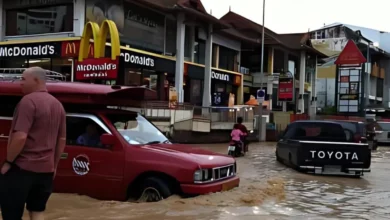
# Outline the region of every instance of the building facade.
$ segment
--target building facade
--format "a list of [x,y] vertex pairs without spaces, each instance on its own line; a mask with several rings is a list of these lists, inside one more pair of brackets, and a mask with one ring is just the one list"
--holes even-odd
[[[262,26],[233,12],[229,12],[219,20],[206,12],[200,0],[175,0],[169,1],[137,0],[58,0],[46,1],[42,0],[10,1],[0,0],[2,18],[0,32],[0,69],[38,66],[67,75],[67,81],[86,81],[96,83],[144,86],[157,91],[160,100],[168,101],[170,87],[175,87],[178,93],[178,101],[200,106],[229,106],[229,97],[234,96],[234,104],[244,104],[260,88],[267,89],[267,96],[264,104],[269,110],[292,111],[306,114],[315,108],[315,85],[317,61],[324,55],[311,47],[307,40],[306,34],[282,35],[265,28],[264,75],[260,71],[261,55],[261,38]],[[114,21],[120,35],[121,51],[124,67],[115,79],[80,79],[75,74],[75,63],[79,54],[80,40],[86,23],[91,21],[100,24],[106,19]],[[278,76],[290,71],[294,77],[295,99],[290,102],[278,102]],[[89,47],[89,56],[93,58],[93,47]],[[110,50],[106,49],[107,57]]]
[[[227,25],[207,13],[200,1],[195,0],[181,1],[158,1],[145,0],[141,1],[125,0],[114,1],[102,0],[65,0],[43,1],[38,0],[24,1],[6,1],[2,0],[0,5],[3,16],[1,32],[0,53],[0,68],[22,68],[37,66],[64,74],[69,81],[79,81],[74,73],[74,64],[78,57],[80,41],[85,24],[90,21],[100,24],[103,20],[108,19],[114,21],[120,34],[121,52],[124,62],[124,71],[118,74],[118,80],[87,80],[97,83],[146,86],[158,92],[160,100],[168,100],[169,87],[175,87],[178,92],[179,101],[203,106],[218,105],[227,105],[229,94],[234,94],[236,104],[241,104],[243,100],[243,78],[239,67],[241,41],[222,34],[214,34],[217,30],[228,29]],[[91,48],[89,52],[91,58],[94,52]]]
[[[264,55],[263,74],[261,72],[261,44],[262,26],[240,15],[230,11],[221,18],[221,20],[231,25],[233,29],[246,37],[242,39],[241,56],[241,68],[246,69],[244,73],[244,78],[252,79],[252,83],[244,82],[244,99],[248,100],[251,95],[255,95],[257,89],[262,88],[267,91],[266,101],[263,103],[268,109],[276,111],[293,111],[299,113],[315,114],[315,105],[316,101],[315,96],[315,82],[317,66],[318,61],[327,56],[312,47],[307,33],[289,34],[278,34],[265,27]],[[285,102],[280,101],[278,96],[279,84],[279,76],[290,72],[294,78],[294,89],[292,101]]]
[[[340,101],[336,93],[337,89],[337,67],[334,63],[337,58],[343,50],[349,40],[353,40],[357,45],[359,49],[368,61],[364,64],[363,75],[363,82],[359,89],[361,90],[365,100],[362,104],[368,110],[367,112],[378,110],[383,111],[389,108],[389,91],[390,86],[389,81],[386,76],[390,70],[389,65],[390,55],[389,57],[390,47],[390,33],[380,31],[367,28],[350,25],[335,23],[313,31],[310,34],[310,39],[314,48],[329,56],[325,64],[319,67],[318,71],[317,86],[318,107],[325,113],[333,113],[340,112],[338,106]],[[364,114],[363,112],[357,113],[355,114]],[[351,102],[358,100],[348,100]],[[349,91],[340,91],[340,93]]]

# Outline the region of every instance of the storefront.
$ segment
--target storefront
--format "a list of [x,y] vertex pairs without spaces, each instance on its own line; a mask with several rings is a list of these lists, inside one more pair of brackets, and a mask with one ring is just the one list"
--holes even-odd
[[[67,81],[80,81],[103,84],[117,84],[131,86],[145,86],[158,92],[160,100],[168,100],[168,94],[169,86],[174,86],[175,61],[166,57],[124,47],[121,48],[121,67],[115,77],[95,76],[91,76],[85,77],[82,71],[78,75],[74,64],[78,57],[80,44],[80,38],[66,38],[62,39],[57,39],[53,41],[46,41],[40,40],[35,42],[27,43],[21,41],[0,42],[0,69],[10,68],[15,69],[19,69],[35,66],[39,66],[45,69],[57,72],[67,76]],[[93,45],[91,44],[89,48],[88,58],[93,58]],[[106,52],[106,57],[110,57],[111,49],[107,45]]]
[[[232,93],[235,97],[235,104],[238,104],[237,100],[239,93],[239,88],[241,87],[242,75],[239,73],[213,68],[211,74],[211,96],[212,106],[228,106],[229,100],[229,95]],[[185,63],[185,77],[186,85],[184,89],[184,101],[196,105],[202,105],[203,90],[204,78],[204,66],[190,63]]]
[[146,52],[144,53],[133,51],[129,49],[121,49],[121,54],[123,58],[124,62],[124,73],[118,77],[120,77],[123,85],[134,86],[145,86],[153,90],[158,91],[159,99],[166,101],[168,100],[169,88],[170,86],[174,86],[175,70],[175,61],[171,59],[163,58],[165,57],[156,55],[154,57]]
[[204,81],[204,66],[202,65],[193,64],[185,63],[184,66],[184,78],[185,82],[184,89],[184,102],[189,103],[193,105],[200,106],[202,106],[203,91]]
[[[162,100],[168,100],[169,86],[174,86],[175,61],[166,57],[138,50],[122,47],[121,50],[121,57],[120,59],[121,67],[115,79],[102,77],[85,79],[87,78],[78,75],[76,70],[74,76],[74,81],[87,81],[92,83],[107,84],[117,84],[129,86],[143,86],[158,91],[159,99]],[[62,44],[64,58],[65,56],[74,59],[78,58],[80,41],[67,41]],[[89,57],[93,58],[93,47],[91,43],[89,50]],[[106,57],[110,57],[111,48],[107,45],[106,52]]]
[[0,67],[4,72],[8,69],[28,68],[34,66],[39,66],[45,69],[50,70],[61,73],[67,77],[67,80],[71,80],[72,70],[72,59],[67,59],[69,58],[63,56],[62,38],[55,41],[40,41],[28,43],[16,42],[0,42]]

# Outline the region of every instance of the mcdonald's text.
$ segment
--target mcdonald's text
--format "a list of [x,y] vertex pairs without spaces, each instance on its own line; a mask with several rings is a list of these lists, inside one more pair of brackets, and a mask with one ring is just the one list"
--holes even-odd
[[22,57],[37,56],[54,55],[56,51],[55,50],[55,46],[51,45],[39,45],[35,46],[22,46],[4,47],[0,47],[0,57]]
[[101,79],[116,79],[118,74],[119,63],[118,65],[119,60],[113,60],[110,58],[91,58],[89,59],[85,59],[81,62],[77,61],[76,63],[75,70],[76,80]]

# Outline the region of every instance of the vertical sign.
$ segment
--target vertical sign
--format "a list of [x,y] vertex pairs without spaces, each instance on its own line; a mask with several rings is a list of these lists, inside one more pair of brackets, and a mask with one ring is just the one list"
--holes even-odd
[[339,68],[338,91],[338,112],[347,113],[356,113],[359,111],[360,99],[362,93],[360,92],[361,84],[361,69],[357,68]]
[[278,97],[278,101],[291,102],[294,100],[294,87],[295,83],[294,82],[294,78],[291,72],[286,72],[288,73],[282,74],[279,77]]
[[336,98],[337,112],[347,114],[351,114],[356,115],[360,109],[362,113],[364,113],[365,105],[364,107],[363,98],[365,93],[362,78],[362,70],[361,65],[367,61],[353,40],[349,40],[342,52],[340,54],[335,62],[338,68],[336,80]]

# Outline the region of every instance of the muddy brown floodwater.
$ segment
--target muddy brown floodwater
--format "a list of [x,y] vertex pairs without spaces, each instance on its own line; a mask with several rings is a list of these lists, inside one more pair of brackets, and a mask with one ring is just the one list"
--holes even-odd
[[[148,220],[152,219],[181,220],[207,220],[216,219],[225,220],[236,219],[245,220],[260,219],[264,220],[273,219],[319,219],[368,219],[373,220],[390,218],[390,147],[384,147],[373,153],[372,166],[372,172],[359,179],[355,178],[317,176],[299,173],[276,162],[274,154],[275,147],[273,143],[264,143],[260,144],[251,144],[249,154],[242,158],[237,158],[238,170],[241,181],[240,187],[227,192],[218,193],[186,199],[174,196],[157,203],[135,203],[104,201],[98,201],[84,196],[61,194],[54,194],[50,199],[46,216],[47,220],[55,219],[64,220],[102,220],[115,219]],[[226,144],[200,146],[226,154]]]

